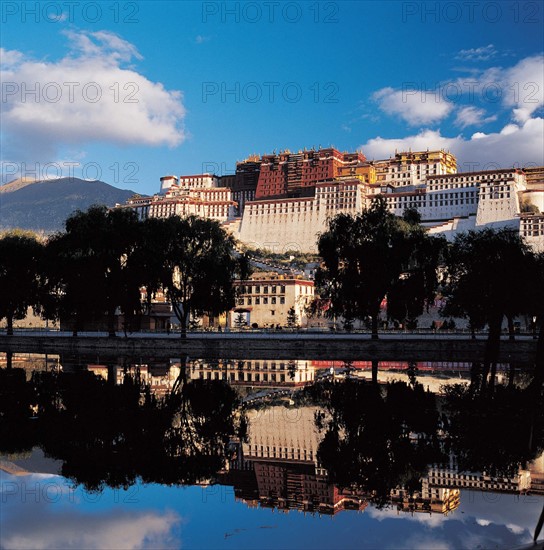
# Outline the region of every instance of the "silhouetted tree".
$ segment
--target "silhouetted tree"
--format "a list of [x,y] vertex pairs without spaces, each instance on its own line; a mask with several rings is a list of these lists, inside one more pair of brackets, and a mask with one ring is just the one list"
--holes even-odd
[[8,335],[13,335],[13,320],[22,319],[26,316],[29,307],[37,307],[40,284],[37,268],[42,256],[43,246],[34,236],[27,232],[13,231],[0,236],[0,319],[6,318]]
[[539,327],[536,358],[535,363],[536,370],[533,384],[537,390],[544,385],[544,252],[533,255],[533,267],[529,278],[526,285],[528,287],[531,298],[528,302],[526,310],[530,316],[536,318],[536,322]]
[[[447,302],[442,314],[447,315],[463,316],[469,318],[472,326],[477,326],[485,322],[490,326],[484,366],[486,370],[495,368],[497,362],[502,322],[505,315],[512,316],[527,311],[530,299],[530,292],[527,285],[520,282],[531,280],[534,262],[531,250],[524,242],[518,233],[508,229],[499,230],[486,229],[476,232],[472,231],[458,235],[446,255],[444,295]],[[482,382],[486,383],[486,375]]]
[[147,218],[140,223],[134,251],[129,258],[129,265],[132,273],[138,273],[138,278],[145,289],[145,301],[144,306],[147,313],[151,312],[151,304],[155,296],[162,288],[163,283],[171,275],[168,271],[166,255],[169,249],[167,244],[172,237],[171,224],[167,218]]
[[66,231],[55,236],[48,242],[46,268],[49,296],[44,308],[46,316],[72,318],[74,336],[88,319],[100,319],[106,314],[109,336],[115,336],[115,315],[118,308],[124,313],[126,320],[140,311],[140,296],[141,274],[134,266],[131,256],[134,251],[139,233],[137,213],[129,209],[120,209],[108,210],[104,207],[94,206],[83,212],[78,210],[66,220]]
[[409,329],[415,329],[417,325],[417,319],[434,300],[439,283],[438,276],[438,269],[442,262],[443,252],[446,246],[446,240],[440,236],[430,236],[420,224],[421,218],[416,209],[405,209],[402,220],[407,240],[411,249],[411,254],[404,271],[393,284],[387,295],[387,312],[389,319],[402,323]]
[[192,314],[215,316],[233,307],[235,299],[235,290],[232,283],[235,277],[246,278],[248,265],[244,256],[235,255],[234,246],[234,238],[226,233],[217,221],[192,216],[181,218],[174,216],[166,220],[168,227],[168,238],[163,244],[165,251],[164,279],[162,285],[181,324],[181,335],[185,337],[188,320]]
[[330,220],[328,230],[319,237],[318,248],[323,262],[316,275],[316,281],[321,290],[321,295],[330,300],[331,306],[326,313],[330,316],[341,316],[352,319],[371,318],[372,338],[378,338],[378,322],[382,301],[391,294],[394,311],[398,315],[415,315],[423,311],[423,306],[433,295],[437,282],[436,270],[442,241],[429,237],[417,222],[418,218],[408,213],[405,219],[398,218],[389,211],[385,198],[376,198],[370,208],[357,215],[340,214]]

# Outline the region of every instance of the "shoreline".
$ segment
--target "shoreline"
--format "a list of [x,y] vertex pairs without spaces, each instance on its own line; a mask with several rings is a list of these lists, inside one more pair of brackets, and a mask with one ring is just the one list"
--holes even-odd
[[[118,336],[114,339],[99,335],[74,337],[62,335],[35,335],[29,334],[8,336],[0,333],[0,352],[53,354],[58,353],[68,353],[106,357],[152,357],[175,358],[182,357],[210,359],[229,358],[235,359],[336,360],[352,361],[356,360],[405,361],[449,361],[472,362],[483,361],[486,340],[462,337],[433,335],[426,338],[419,335],[380,335],[380,339],[372,340],[368,334],[317,334],[299,333],[277,334],[211,333],[189,333],[184,340],[178,335],[144,335]],[[537,340],[526,338],[514,341],[501,340],[499,359],[502,363],[516,362],[533,363],[536,356]]]

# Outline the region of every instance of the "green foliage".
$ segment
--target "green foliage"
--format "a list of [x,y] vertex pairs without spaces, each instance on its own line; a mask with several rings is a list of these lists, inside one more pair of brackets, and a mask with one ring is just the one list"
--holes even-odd
[[309,263],[319,262],[318,255],[310,253],[305,253],[295,250],[287,251],[283,253],[276,253],[269,250],[259,248],[257,249],[247,248],[247,253],[255,258],[278,264],[286,268],[293,267],[302,269]]
[[122,310],[126,318],[130,318],[139,312],[140,304],[139,287],[141,283],[138,271],[131,268],[132,264],[129,259],[135,249],[138,236],[138,219],[134,210],[124,209],[108,210],[104,207],[96,206],[85,212],[77,211],[66,222],[66,231],[53,237],[49,242],[46,249],[45,277],[50,297],[44,301],[44,309],[48,315],[73,317],[74,321],[74,333],[80,328],[84,320],[99,318],[107,314],[109,333],[114,336],[114,318],[117,307]]
[[465,317],[469,319],[472,327],[477,328],[489,324],[491,330],[499,331],[504,315],[514,316],[528,310],[531,306],[533,289],[530,284],[523,284],[523,280],[529,282],[534,275],[534,254],[518,233],[508,229],[497,230],[485,229],[458,235],[447,251],[445,265],[443,294],[446,300],[446,305],[443,311],[443,316]]
[[218,222],[193,216],[182,218],[175,216],[164,220],[166,236],[160,251],[155,252],[161,255],[162,270],[160,283],[172,305],[173,309],[181,324],[183,336],[187,326],[187,321],[191,314],[204,315],[217,315],[233,307],[235,302],[235,292],[232,282],[236,277],[247,277],[247,262],[245,256],[236,257],[234,251],[234,238],[223,230]]
[[13,320],[24,318],[29,307],[37,308],[40,279],[38,273],[38,266],[41,260],[43,252],[43,246],[34,236],[25,232],[9,232],[2,235],[0,239],[0,319],[7,318],[8,335],[12,333]]
[[[74,334],[83,327],[87,321],[107,319],[110,335],[116,334],[114,325],[116,310],[122,311],[127,327],[131,325],[142,311],[151,311],[151,302],[159,290],[164,291],[181,323],[183,335],[190,316],[218,315],[234,305],[235,292],[232,283],[235,277],[248,278],[250,270],[247,254],[238,255],[234,249],[234,239],[223,230],[218,222],[197,217],[138,220],[136,213],[130,209],[118,209],[108,210],[104,207],[91,207],[87,212],[75,212],[66,222],[66,231],[53,236],[47,244],[40,272],[42,287],[40,305],[42,314],[48,318],[72,318]],[[141,303],[140,288],[146,288],[145,304]]]
[[377,329],[381,303],[387,296],[390,317],[397,319],[413,319],[422,313],[425,303],[432,299],[438,283],[437,268],[444,240],[428,236],[417,221],[417,213],[407,212],[406,220],[398,218],[390,212],[384,199],[380,197],[374,200],[370,208],[355,216],[340,214],[330,220],[328,230],[319,237],[318,246],[323,262],[316,275],[316,282],[321,290],[321,296],[330,300],[331,307],[327,311],[327,315],[362,320],[371,316],[373,336],[377,337]]
[[247,325],[246,318],[243,312],[239,312],[236,317],[234,321],[236,328],[240,329],[245,326]]
[[296,328],[298,325],[298,317],[295,309],[293,305],[288,311],[287,316],[287,327],[292,328]]

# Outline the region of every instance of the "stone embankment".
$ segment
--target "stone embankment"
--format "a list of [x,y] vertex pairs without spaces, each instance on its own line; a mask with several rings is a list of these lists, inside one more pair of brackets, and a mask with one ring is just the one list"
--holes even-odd
[[[18,353],[66,353],[106,357],[110,356],[179,358],[184,357],[209,359],[213,358],[234,359],[322,360],[439,361],[451,361],[472,362],[483,360],[486,343],[485,339],[473,340],[469,338],[451,335],[428,337],[417,335],[382,335],[379,340],[372,340],[368,334],[310,334],[306,333],[262,334],[193,333],[183,339],[174,335],[167,336],[133,335],[126,338],[119,336],[115,338],[88,335],[75,337],[57,334],[47,335],[17,334],[13,336],[0,335],[0,351]],[[500,347],[499,361],[504,363],[515,362],[533,362],[536,355],[536,340],[524,338],[515,341],[503,340]]]

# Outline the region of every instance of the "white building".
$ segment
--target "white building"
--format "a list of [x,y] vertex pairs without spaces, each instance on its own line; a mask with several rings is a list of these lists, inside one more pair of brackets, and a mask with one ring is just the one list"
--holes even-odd
[[373,198],[380,195],[385,198],[390,209],[395,215],[401,216],[407,208],[416,208],[430,233],[445,235],[450,241],[460,232],[487,227],[499,228],[508,227],[519,231],[535,249],[544,251],[544,167],[533,167],[525,169],[504,169],[458,173],[456,159],[450,152],[440,151],[402,152],[389,159],[368,162],[362,161],[341,171],[337,178],[320,181],[304,190],[303,196],[295,198],[265,198],[245,202],[242,218],[236,218],[237,205],[233,198],[234,177],[223,181],[211,174],[179,176],[169,175],[161,178],[161,193],[151,197],[134,196],[123,206],[137,209],[140,218],[195,215],[220,221],[228,231],[245,244],[257,248],[264,248],[280,253],[289,251],[316,252],[319,233],[326,231],[328,219],[341,212],[356,214],[369,206]]
[[[450,241],[460,232],[488,227],[499,228],[508,227],[519,231],[536,250],[544,250],[544,186],[528,188],[525,171],[518,169],[506,169],[459,173],[432,173],[446,168],[437,163],[433,169],[416,171],[412,168],[404,172],[391,173],[401,177],[395,180],[389,172],[384,173],[382,184],[340,180],[326,182],[316,185],[314,196],[309,198],[264,200],[247,203],[241,223],[238,238],[246,244],[279,252],[298,250],[302,252],[316,252],[318,234],[326,230],[328,219],[341,212],[354,214],[369,206],[373,198],[381,195],[386,199],[389,210],[400,217],[407,208],[416,208],[421,216],[423,225],[433,234],[444,234]],[[534,205],[541,213],[528,213],[523,210],[527,203]]]
[[300,326],[307,322],[305,309],[314,298],[314,282],[300,277],[291,277],[274,273],[256,272],[246,281],[235,281],[234,285],[237,291],[237,299],[236,306],[229,313],[231,328],[237,325],[237,319],[240,315],[247,326],[256,325],[260,328],[264,327],[287,326],[290,308],[294,308],[296,318],[296,324]]
[[156,217],[163,218],[175,215],[182,217],[193,215],[216,220],[222,222],[227,222],[234,219],[237,204],[232,199],[232,193],[230,189],[225,187],[218,187],[218,177],[208,174],[186,176],[167,176],[161,177],[161,192],[151,197],[137,195],[131,198],[123,205],[115,205],[119,207],[127,207],[136,210],[141,220],[150,217]]

